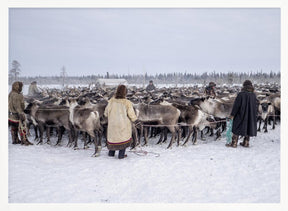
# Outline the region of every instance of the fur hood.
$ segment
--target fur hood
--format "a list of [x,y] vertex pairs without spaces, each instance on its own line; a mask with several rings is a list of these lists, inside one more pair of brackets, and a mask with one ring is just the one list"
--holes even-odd
[[23,83],[19,81],[17,81],[13,83],[12,86],[12,91],[14,91],[18,93],[21,93],[22,91]]
[[252,82],[249,80],[245,80],[243,84],[242,90],[240,91],[254,92],[254,88]]
[[241,90],[241,91],[254,92],[254,88],[253,85],[245,85],[247,86],[243,86]]

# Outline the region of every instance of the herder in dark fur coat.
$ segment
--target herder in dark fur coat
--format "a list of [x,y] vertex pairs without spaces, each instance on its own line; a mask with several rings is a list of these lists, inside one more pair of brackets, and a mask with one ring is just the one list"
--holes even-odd
[[249,147],[249,140],[250,136],[256,136],[257,134],[257,101],[256,96],[254,92],[254,88],[251,81],[247,80],[243,82],[243,87],[241,91],[237,96],[234,102],[234,103],[230,118],[234,119],[233,120],[232,133],[233,133],[232,140],[231,144],[227,144],[226,146],[228,146],[236,148],[237,146],[239,135],[244,136],[244,140],[240,145],[244,147]]
[[210,96],[214,98],[216,97],[215,89],[216,85],[214,82],[209,82],[209,85],[205,88],[204,93],[206,96]]

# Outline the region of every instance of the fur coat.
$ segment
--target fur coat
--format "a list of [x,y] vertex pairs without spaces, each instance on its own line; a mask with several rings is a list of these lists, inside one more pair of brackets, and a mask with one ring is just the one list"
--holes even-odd
[[232,130],[233,134],[237,135],[246,136],[256,136],[257,134],[257,101],[253,86],[245,86],[237,96],[234,102],[231,114],[234,118],[233,119],[233,123]]
[[134,111],[132,103],[129,100],[125,99],[115,99],[114,97],[109,100],[109,101],[104,113],[105,116],[108,117],[108,127],[107,136],[108,146],[107,146],[109,150],[120,150],[130,146],[132,139],[132,126],[131,121],[134,122],[137,118]]

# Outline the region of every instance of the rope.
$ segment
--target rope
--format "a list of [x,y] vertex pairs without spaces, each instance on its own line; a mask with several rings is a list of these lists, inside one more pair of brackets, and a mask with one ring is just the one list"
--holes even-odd
[[[282,116],[280,115],[266,115],[269,116]],[[259,116],[263,116],[261,115],[256,115]]]
[[[180,123],[176,123],[178,124],[170,125],[162,125],[164,124],[159,125],[155,125],[143,124],[143,127],[161,127],[176,126],[194,126],[194,124]],[[216,124],[222,122],[226,122],[226,119],[223,120],[215,121],[205,124],[204,125]],[[280,115],[267,115],[270,116],[282,116]],[[261,115],[256,115],[259,116],[261,117]]]
[[[160,153],[158,153],[150,151],[143,150],[141,146],[140,145],[140,149],[138,150],[135,149],[127,151],[128,152],[136,154],[134,155],[143,156],[147,156],[148,154],[152,154],[156,156],[154,157],[160,157]],[[108,149],[104,149],[104,150],[103,149],[100,151],[106,151],[108,152],[109,150]]]
[[[158,125],[151,125],[143,124],[143,127],[161,127],[176,126],[194,126],[194,124],[180,123],[176,123],[178,124],[170,125],[162,125],[164,124]],[[226,122],[226,120],[219,120],[221,121],[216,121],[205,124],[204,125],[216,124],[220,122]]]
[[152,154],[156,156],[154,157],[160,157],[160,153],[150,152],[152,151],[146,151],[141,148],[139,149],[141,150],[131,150],[127,151],[135,154],[139,156],[147,156],[147,154]]
[[[152,154],[156,156],[154,157],[160,157],[160,153],[158,153],[150,151],[146,151],[141,148],[143,147],[140,147],[140,150],[135,150],[137,149],[126,151],[128,152],[136,154],[134,155],[143,156],[147,156],[148,154]],[[101,152],[105,151],[103,152],[107,152],[110,150],[106,149],[103,149],[102,147]],[[84,149],[87,150],[95,150],[91,148],[86,148],[88,149]]]
[[52,110],[57,111],[69,111],[69,108],[65,109],[37,109],[37,111],[54,111]]

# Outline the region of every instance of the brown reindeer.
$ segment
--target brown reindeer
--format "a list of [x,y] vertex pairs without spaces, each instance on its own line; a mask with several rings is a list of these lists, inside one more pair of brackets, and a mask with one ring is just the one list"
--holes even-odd
[[56,144],[56,145],[60,144],[62,137],[62,132],[60,131],[60,127],[63,126],[69,133],[69,141],[73,141],[73,137],[72,134],[74,129],[73,126],[69,120],[69,108],[66,106],[50,104],[51,105],[43,105],[38,102],[39,101],[34,101],[28,105],[24,111],[26,114],[30,115],[34,125],[38,125],[39,126],[40,134],[40,141],[36,144],[40,144],[43,143],[43,135],[44,127],[46,126],[48,130],[47,131],[47,142],[50,143],[50,133],[49,128],[52,127],[57,127],[58,129],[58,140]]
[[211,118],[211,116],[206,113],[202,112],[199,108],[192,105],[188,106],[175,103],[171,104],[177,108],[181,111],[180,118],[180,126],[182,121],[185,125],[188,125],[188,135],[183,145],[183,147],[187,143],[193,132],[192,142],[193,144],[197,144],[197,133],[198,128],[201,132],[206,126],[210,126],[214,128],[215,128],[216,124],[211,124],[215,121]]
[[[217,135],[216,140],[221,136],[221,132],[225,131],[225,118],[229,117],[230,116],[235,98],[230,98],[225,100],[217,98],[213,99],[209,97],[201,97],[203,98],[194,99],[190,101],[191,105],[198,106],[204,112],[211,115],[219,122],[224,121],[220,124],[222,127],[222,131],[219,130],[221,129],[218,129],[216,133]],[[211,135],[213,135],[213,128],[211,131]],[[218,125],[217,127],[219,127],[219,124]]]
[[202,98],[194,99],[190,101],[191,105],[196,105],[200,107],[204,112],[219,118],[225,118],[229,116],[232,110],[234,99],[231,99],[226,101],[219,99],[213,99],[209,97],[204,97]]
[[[172,134],[172,135],[168,148],[170,148],[174,142],[176,137],[176,132],[178,129],[177,123],[180,115],[180,111],[176,108],[172,106],[168,105],[149,105],[141,103],[137,104],[134,104],[134,109],[136,110],[136,114],[138,118],[144,125],[146,124],[150,124],[152,123],[158,126],[160,126],[167,127]],[[147,143],[147,138],[144,139],[145,143],[146,145]]]

